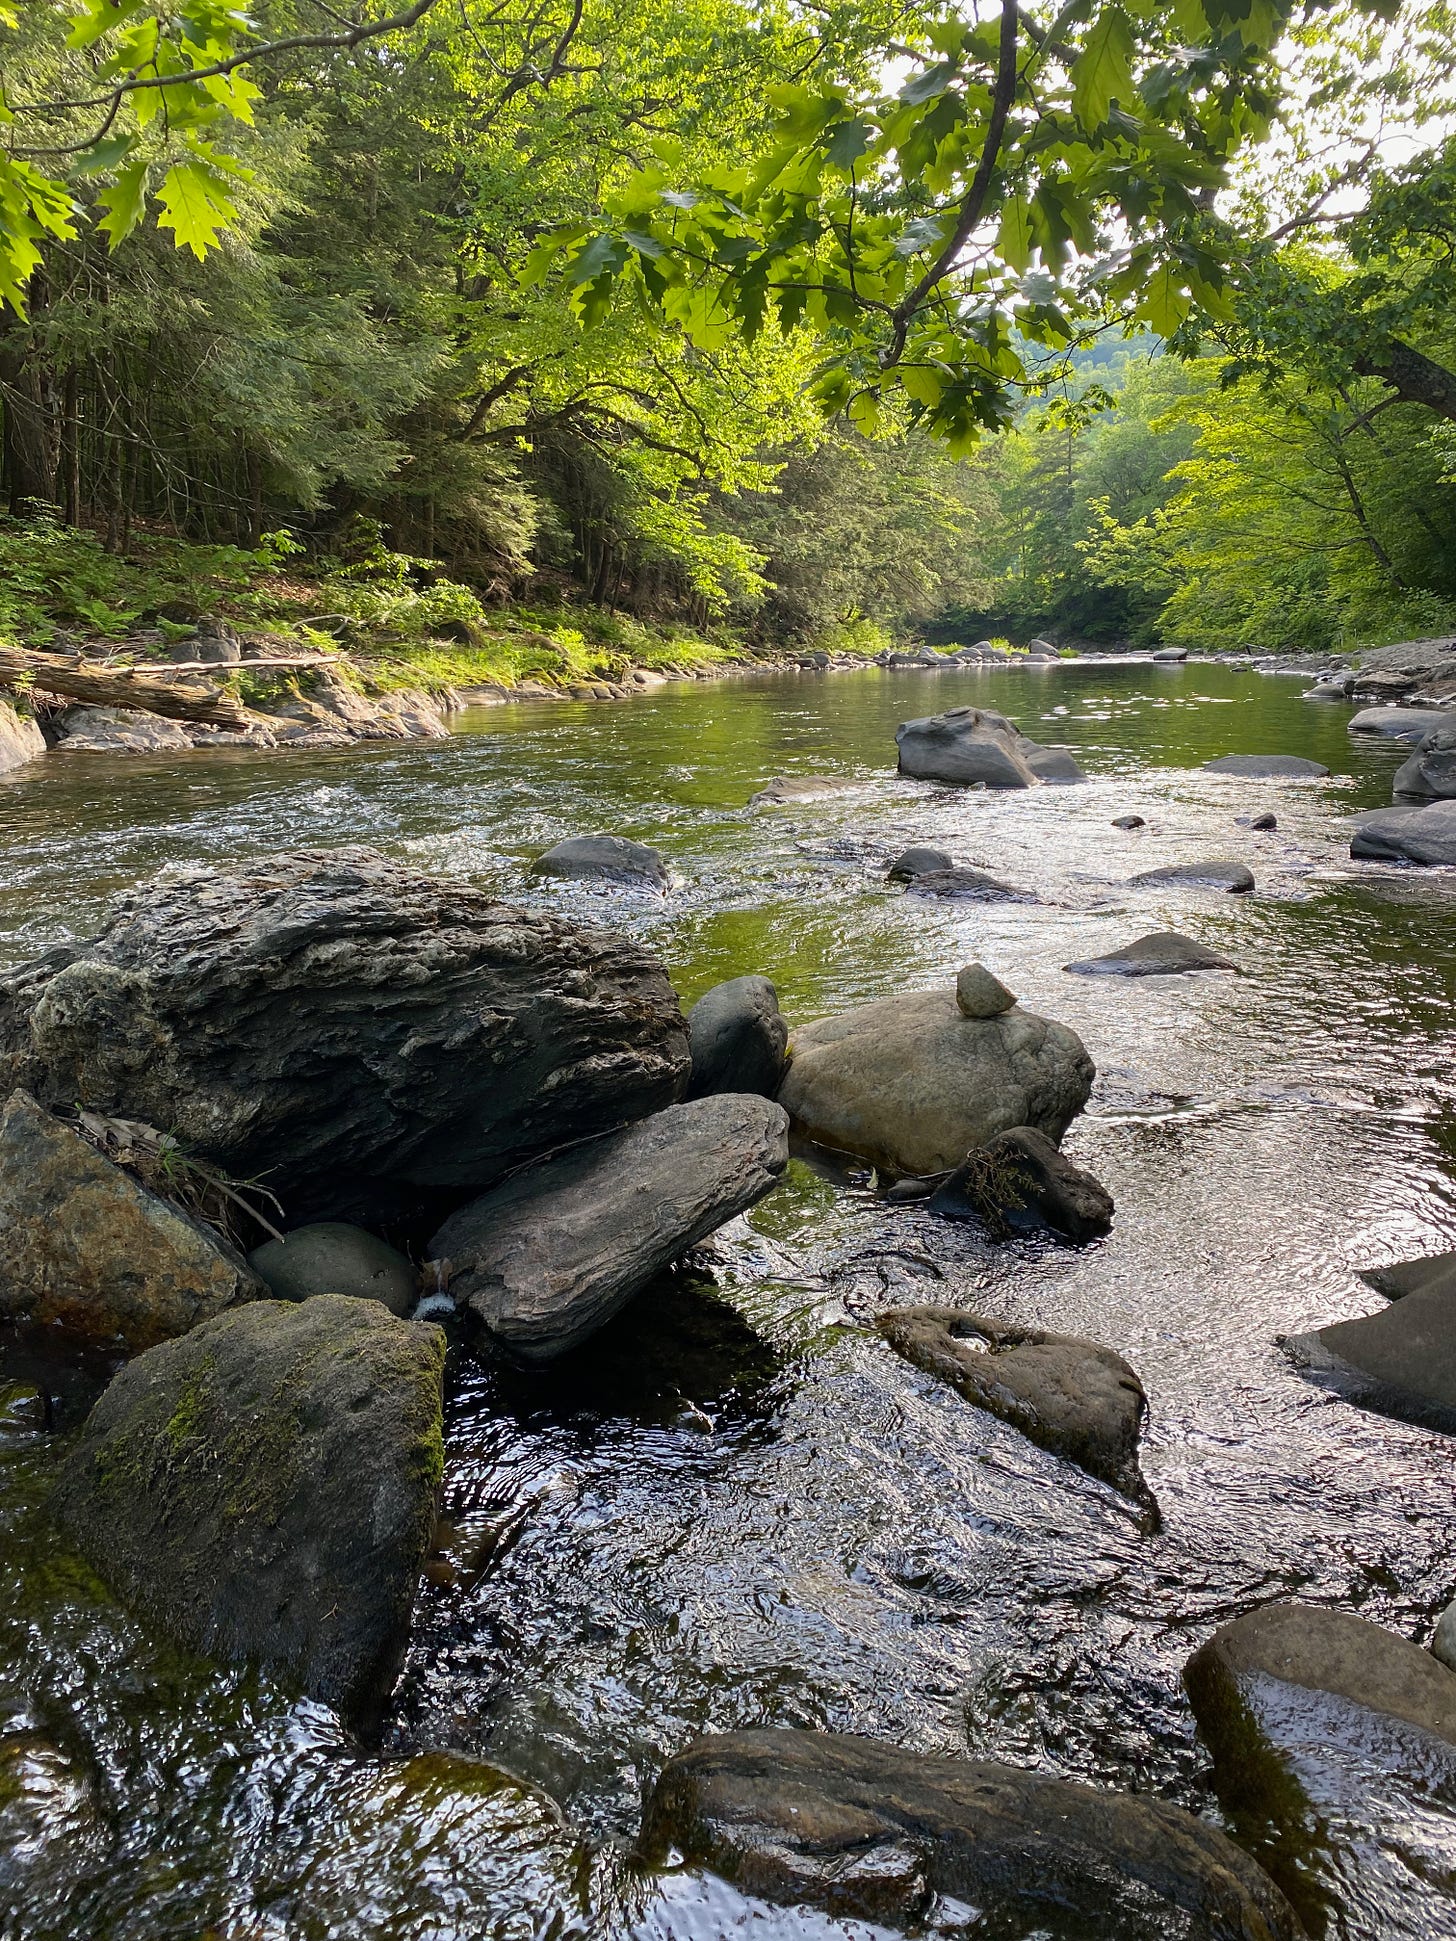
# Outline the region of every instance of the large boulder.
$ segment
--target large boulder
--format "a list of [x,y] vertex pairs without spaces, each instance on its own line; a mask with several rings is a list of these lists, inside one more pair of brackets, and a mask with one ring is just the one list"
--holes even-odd
[[443,1462],[441,1425],[444,1337],[432,1326],[398,1320],[376,1302],[323,1295],[299,1304],[258,1301],[140,1355],[113,1379],[62,1466],[52,1505],[63,1528],[124,1602],[188,1647],[220,1659],[251,1658],[365,1730],[377,1721],[402,1658],[418,1577],[430,1539]]
[[82,1339],[140,1349],[182,1333],[236,1304],[262,1297],[269,1291],[236,1250],[213,1231],[103,1155],[77,1129],[46,1112],[25,1090],[15,1090],[0,1113],[0,1321],[24,1320],[53,1326]]
[[983,786],[989,789],[1023,789],[1044,781],[1074,781],[1083,779],[1080,768],[1065,750],[1046,750],[1026,736],[1007,717],[991,710],[963,707],[942,714],[901,723],[896,732],[901,774],[964,786]]
[[1238,965],[1179,932],[1151,933],[1117,950],[1094,958],[1073,962],[1063,967],[1067,972],[1084,975],[1113,975],[1127,977],[1182,974],[1210,970],[1241,972]]
[[1143,1529],[1159,1527],[1159,1510],[1138,1465],[1138,1443],[1148,1404],[1141,1382],[1129,1364],[1111,1350],[1088,1340],[1021,1326],[955,1308],[924,1306],[883,1311],[876,1316],[876,1324],[896,1353],[954,1389],[968,1402],[1010,1424],[1031,1442],[1101,1480],[1137,1506]]
[[1235,894],[1249,894],[1255,889],[1255,880],[1247,866],[1237,860],[1225,858],[1163,865],[1141,872],[1129,879],[1130,885],[1142,887],[1192,887],[1213,889]]
[[1395,799],[1430,800],[1456,798],[1456,717],[1448,724],[1429,733],[1421,740],[1415,751],[1397,771],[1392,781],[1392,794]]
[[743,975],[710,988],[687,1014],[692,1064],[689,1098],[722,1093],[752,1093],[773,1099],[783,1076],[788,1032],[778,1006],[776,989],[769,979],[760,975]]
[[758,1729],[701,1738],[669,1762],[655,1785],[643,1823],[642,1849],[650,1862],[674,1850],[757,1897],[917,1932],[939,1896],[971,1905],[995,1933],[1062,1933],[1070,1909],[1076,1931],[1106,1941],[1145,1941],[1154,1932],[1166,1941],[1299,1941],[1302,1931],[1292,1911],[1260,1867],[1214,1827],[1163,1800],[1104,1792],[1041,1772],[989,1762],[930,1757],[883,1742],[804,1730]]
[[575,1346],[600,1327],[661,1271],[732,1217],[751,1207],[771,1190],[788,1166],[787,1117],[779,1105],[755,1095],[720,1094],[671,1108],[616,1134],[569,1150],[517,1175],[455,1213],[429,1243],[457,1305],[466,1306],[516,1354],[529,1361],[548,1360]]
[[1350,843],[1352,858],[1409,862],[1427,866],[1456,865],[1456,798],[1435,801],[1425,808],[1392,808],[1363,816]]
[[0,774],[4,774],[45,754],[47,745],[39,725],[30,715],[21,715],[11,701],[0,697]]
[[1232,754],[1203,763],[1206,772],[1255,779],[1315,779],[1329,776],[1330,771],[1326,765],[1307,758],[1287,755],[1248,755]]
[[946,1218],[977,1220],[994,1233],[1050,1230],[1079,1245],[1109,1232],[1115,1209],[1112,1197],[1095,1177],[1066,1158],[1043,1134],[1030,1127],[1018,1127],[998,1135],[987,1147],[973,1151],[933,1192],[929,1210]]
[[798,1029],[791,1034],[789,1070],[777,1096],[807,1136],[821,1145],[861,1156],[889,1173],[922,1177],[951,1170],[973,1146],[981,1146],[1012,1126],[1030,1125],[1057,1141],[1086,1102],[1096,1072],[1081,1040],[1069,1028],[1014,1006],[991,1018],[966,1018],[951,987],[882,1000]]
[[1288,1338],[1284,1344],[1291,1359],[1312,1377],[1359,1405],[1419,1425],[1456,1435],[1456,1277],[1446,1277],[1407,1293],[1374,1315],[1339,1322],[1313,1332]]
[[665,891],[672,880],[662,855],[653,847],[613,835],[598,834],[564,839],[538,857],[532,867],[535,873],[564,878],[607,881]]
[[169,1128],[188,1149],[238,1178],[265,1176],[291,1218],[375,1216],[392,1196],[481,1188],[524,1158],[663,1108],[682,1093],[690,1067],[685,1023],[663,967],[626,938],[501,904],[468,884],[427,878],[366,848],[295,851],[247,865],[171,869],[125,897],[97,939],[60,948],[0,980],[0,1085]]
[[1385,706],[1364,709],[1353,715],[1347,725],[1349,734],[1415,743],[1419,743],[1429,734],[1451,724],[1452,714],[1443,710]]
[[404,1317],[414,1309],[419,1295],[417,1271],[409,1258],[372,1233],[347,1223],[323,1222],[297,1228],[254,1249],[248,1261],[276,1299],[299,1301],[326,1293],[381,1301],[392,1313]]

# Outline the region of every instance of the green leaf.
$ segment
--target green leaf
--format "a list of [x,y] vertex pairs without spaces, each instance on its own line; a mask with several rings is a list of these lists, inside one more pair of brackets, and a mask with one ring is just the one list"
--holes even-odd
[[158,219],[159,227],[172,229],[176,247],[189,249],[200,262],[216,244],[221,230],[235,219],[236,211],[229,197],[219,187],[214,173],[202,162],[196,159],[176,162],[168,171],[158,193],[162,211]]
[[1192,307],[1191,299],[1181,289],[1177,275],[1170,266],[1163,266],[1155,272],[1146,285],[1142,299],[1138,306],[1138,313],[1162,336],[1171,337],[1188,316]]
[[104,213],[97,226],[108,239],[110,248],[114,250],[134,229],[144,213],[148,170],[146,158],[138,157],[119,173],[115,182],[102,191],[99,200]]
[[111,136],[97,143],[73,164],[70,172],[73,176],[84,178],[110,172],[131,152],[135,144],[135,137],[127,134]]
[[1083,51],[1070,68],[1072,109],[1082,127],[1090,133],[1104,126],[1114,100],[1129,104],[1133,98],[1132,63],[1134,40],[1130,21],[1119,6],[1106,6],[1090,28]]
[[825,147],[826,158],[831,165],[847,170],[870,148],[875,133],[873,125],[863,117],[857,117],[831,128]]
[[909,106],[921,105],[942,95],[956,78],[957,68],[953,62],[945,61],[932,66],[906,82],[899,92],[899,99]]
[[1023,197],[1017,196],[1008,201],[1004,208],[996,245],[997,254],[1013,269],[1023,272],[1029,267],[1034,249],[1030,203]]
[[[67,46],[76,51],[91,46],[137,11],[143,0],[86,0],[67,37]],[[15,24],[13,17],[8,24]]]

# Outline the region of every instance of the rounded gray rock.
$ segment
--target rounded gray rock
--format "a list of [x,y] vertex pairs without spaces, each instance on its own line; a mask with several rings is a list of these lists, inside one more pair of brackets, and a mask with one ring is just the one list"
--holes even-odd
[[705,993],[687,1014],[692,1063],[689,1098],[728,1093],[756,1094],[772,1099],[783,1076],[788,1030],[779,1010],[775,987],[767,977],[749,974],[718,984]]
[[538,857],[531,867],[535,873],[572,879],[599,880],[645,886],[661,892],[670,887],[670,876],[666,862],[656,849],[622,837],[598,834],[564,839]]
[[1327,777],[1330,771],[1326,765],[1307,758],[1285,755],[1248,755],[1232,754],[1213,759],[1203,765],[1205,772],[1238,776],[1253,779],[1315,779]]
[[974,962],[962,968],[958,973],[956,983],[957,1007],[966,1018],[976,1019],[996,1017],[1011,1009],[1018,1000],[982,963]]
[[408,1258],[378,1237],[355,1225],[324,1221],[290,1231],[281,1239],[271,1239],[250,1253],[249,1263],[278,1300],[299,1301],[325,1293],[381,1301],[394,1315],[407,1316],[418,1299],[417,1270]]
[[1211,970],[1239,972],[1240,966],[1180,933],[1152,933],[1106,955],[1064,965],[1064,971],[1085,975],[1115,975],[1129,977],[1178,974]]
[[888,867],[887,876],[890,881],[907,881],[921,875],[946,871],[954,867],[953,860],[947,853],[934,847],[921,845],[908,847]]
[[1255,879],[1245,864],[1233,859],[1211,859],[1206,861],[1169,864],[1139,873],[1129,880],[1131,885],[1143,887],[1166,886],[1183,886],[1214,889],[1233,894],[1249,894],[1255,889]]

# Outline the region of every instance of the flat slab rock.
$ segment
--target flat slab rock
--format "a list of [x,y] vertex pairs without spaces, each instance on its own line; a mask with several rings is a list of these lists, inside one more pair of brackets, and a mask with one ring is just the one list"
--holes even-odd
[[1151,934],[1106,955],[1070,963],[1062,968],[1075,974],[1132,977],[1181,974],[1210,970],[1241,972],[1237,964],[1180,933],[1165,932]]
[[1221,858],[1192,862],[1167,864],[1139,873],[1128,880],[1131,885],[1141,887],[1164,886],[1183,886],[1213,889],[1236,894],[1249,894],[1255,889],[1255,879],[1246,865],[1234,859]]
[[536,874],[570,879],[599,880],[647,887],[664,892],[672,883],[666,861],[655,848],[622,837],[600,834],[563,839],[538,857],[531,867]]
[[793,1030],[790,1040],[790,1063],[778,1099],[809,1139],[838,1151],[854,1154],[895,1175],[923,1177],[952,1170],[968,1152],[1014,1126],[1030,1125],[1057,1141],[1086,1102],[1096,1070],[1080,1039],[1070,1029],[1015,1006],[992,1018],[972,1019],[962,1015],[953,987],[887,999]]
[[749,807],[766,807],[812,801],[846,792],[857,786],[850,778],[802,775],[773,777],[749,798]]
[[225,868],[173,867],[121,899],[99,937],[57,949],[0,979],[0,1086],[169,1129],[185,1147],[237,1179],[264,1176],[294,1223],[321,1217],[378,1219],[383,1197],[429,1190],[478,1190],[524,1158],[667,1106],[683,1092],[690,1064],[685,1021],[662,964],[622,936],[500,903],[468,884],[425,877],[366,848],[297,851]]
[[917,1928],[940,1894],[975,1906],[999,1933],[1033,1920],[1039,1933],[1060,1934],[1068,1909],[1076,1909],[1076,1931],[1107,1941],[1145,1941],[1154,1932],[1166,1941],[1298,1941],[1304,1930],[1261,1868],[1214,1827],[1163,1800],[1117,1795],[1040,1773],[989,1762],[927,1757],[875,1740],[799,1730],[751,1730],[703,1738],[668,1762],[655,1787],[643,1823],[642,1848],[650,1862],[675,1849],[753,1896],[901,1928]]
[[533,1361],[554,1358],[589,1337],[662,1270],[729,1219],[751,1207],[774,1187],[788,1165],[788,1115],[769,1099],[743,1094],[719,1094],[675,1107],[598,1141],[576,1147],[512,1178],[454,1214],[429,1243],[434,1259],[449,1264],[449,1291],[519,1357]]
[[263,1297],[269,1291],[240,1255],[210,1228],[143,1186],[132,1174],[101,1154],[77,1129],[48,1113],[24,1090],[16,1089],[0,1111],[0,1320],[32,1322],[56,1327],[79,1339],[141,1349],[179,1334],[239,1303]]
[[1417,744],[1433,731],[1451,725],[1452,714],[1444,710],[1387,706],[1367,708],[1353,715],[1347,725],[1349,734],[1374,736]]
[[1456,866],[1456,797],[1433,802],[1427,807],[1394,807],[1362,817],[1349,847],[1353,858],[1408,862],[1426,866]]
[[1157,1505],[1141,1473],[1136,1454],[1148,1401],[1133,1368],[1113,1351],[1088,1340],[1020,1326],[955,1308],[929,1306],[887,1310],[876,1316],[876,1324],[894,1350],[916,1366],[950,1385],[967,1401],[1008,1423],[1038,1446],[1082,1469],[1137,1505],[1141,1527],[1152,1532],[1161,1525]]
[[439,1328],[397,1319],[376,1302],[326,1295],[299,1304],[257,1301],[138,1356],[112,1379],[62,1466],[51,1509],[65,1531],[124,1603],[184,1645],[218,1659],[250,1659],[366,1730],[377,1721],[403,1655],[418,1577],[431,1535],[442,1465],[441,1400],[445,1345]]
[[1456,1435],[1456,1274],[1408,1292],[1374,1315],[1344,1321],[1285,1340],[1284,1349],[1297,1366],[1350,1401],[1385,1415]]
[[1326,765],[1307,758],[1285,755],[1247,755],[1233,754],[1210,760],[1202,765],[1206,772],[1258,779],[1316,779],[1329,776],[1330,771]]

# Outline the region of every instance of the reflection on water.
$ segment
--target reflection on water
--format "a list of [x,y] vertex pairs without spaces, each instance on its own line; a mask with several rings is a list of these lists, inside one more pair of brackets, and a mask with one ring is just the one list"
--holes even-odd
[[[354,840],[636,933],[663,953],[686,1000],[729,973],[768,971],[792,1019],[945,979],[971,956],[1087,1040],[1101,1077],[1067,1146],[1117,1197],[1113,1234],[1080,1253],[1025,1239],[1001,1247],[796,1164],[786,1185],[567,1364],[530,1376],[460,1352],[452,1390],[446,1506],[384,1763],[351,1756],[320,1711],[168,1651],[131,1624],[56,1545],[39,1510],[57,1444],[17,1407],[0,1411],[0,1897],[33,1936],[537,1935],[786,1936],[847,1931],[761,1908],[689,1873],[643,1879],[628,1859],[643,1792],[667,1755],[702,1729],[779,1722],[876,1732],[925,1749],[996,1756],[1217,1811],[1179,1680],[1183,1661],[1216,1623],[1278,1595],[1338,1603],[1421,1640],[1456,1584],[1448,1541],[1456,1495],[1449,1440],[1353,1410],[1292,1373],[1274,1338],[1374,1307],[1356,1268],[1456,1242],[1455,890],[1447,874],[1350,863],[1348,816],[1386,800],[1400,750],[1350,744],[1345,708],[1301,702],[1298,681],[1214,670],[1082,665],[1012,673],[803,677],[664,690],[624,706],[543,704],[480,712],[452,744],[304,755],[201,755],[160,762],[62,756],[0,787],[0,956],[14,958],[94,922],[108,895],[168,861]],[[1142,1464],[1166,1516],[1160,1537],[1140,1538],[1117,1498],[897,1359],[865,1324],[876,1306],[943,1299],[1107,1342],[1136,1365],[1153,1404]],[[1430,1895],[1450,1887],[1450,1801],[1360,1790],[1335,1752],[1309,1783],[1347,1838],[1314,1866],[1339,1907],[1332,1932],[1367,1941],[1430,1934]],[[902,781],[892,772],[895,722],[970,699],[1006,709],[1037,737],[1075,746],[1088,784],[992,797]],[[680,879],[669,898],[532,883],[522,865],[559,836],[602,828],[658,844]],[[923,840],[1039,892],[1041,905],[958,906],[907,898],[882,882],[890,855]],[[1170,926],[1235,958],[1246,975],[1122,982],[1069,977],[1060,966]],[[1199,856],[1240,856],[1259,880],[1254,898],[1125,887],[1134,871]],[[1200,762],[1230,751],[1312,754],[1334,771],[1327,784],[1262,783],[1201,774]],[[743,805],[764,778],[783,771],[848,775],[849,794],[758,814]],[[1279,830],[1256,836],[1236,820],[1270,807]]]

